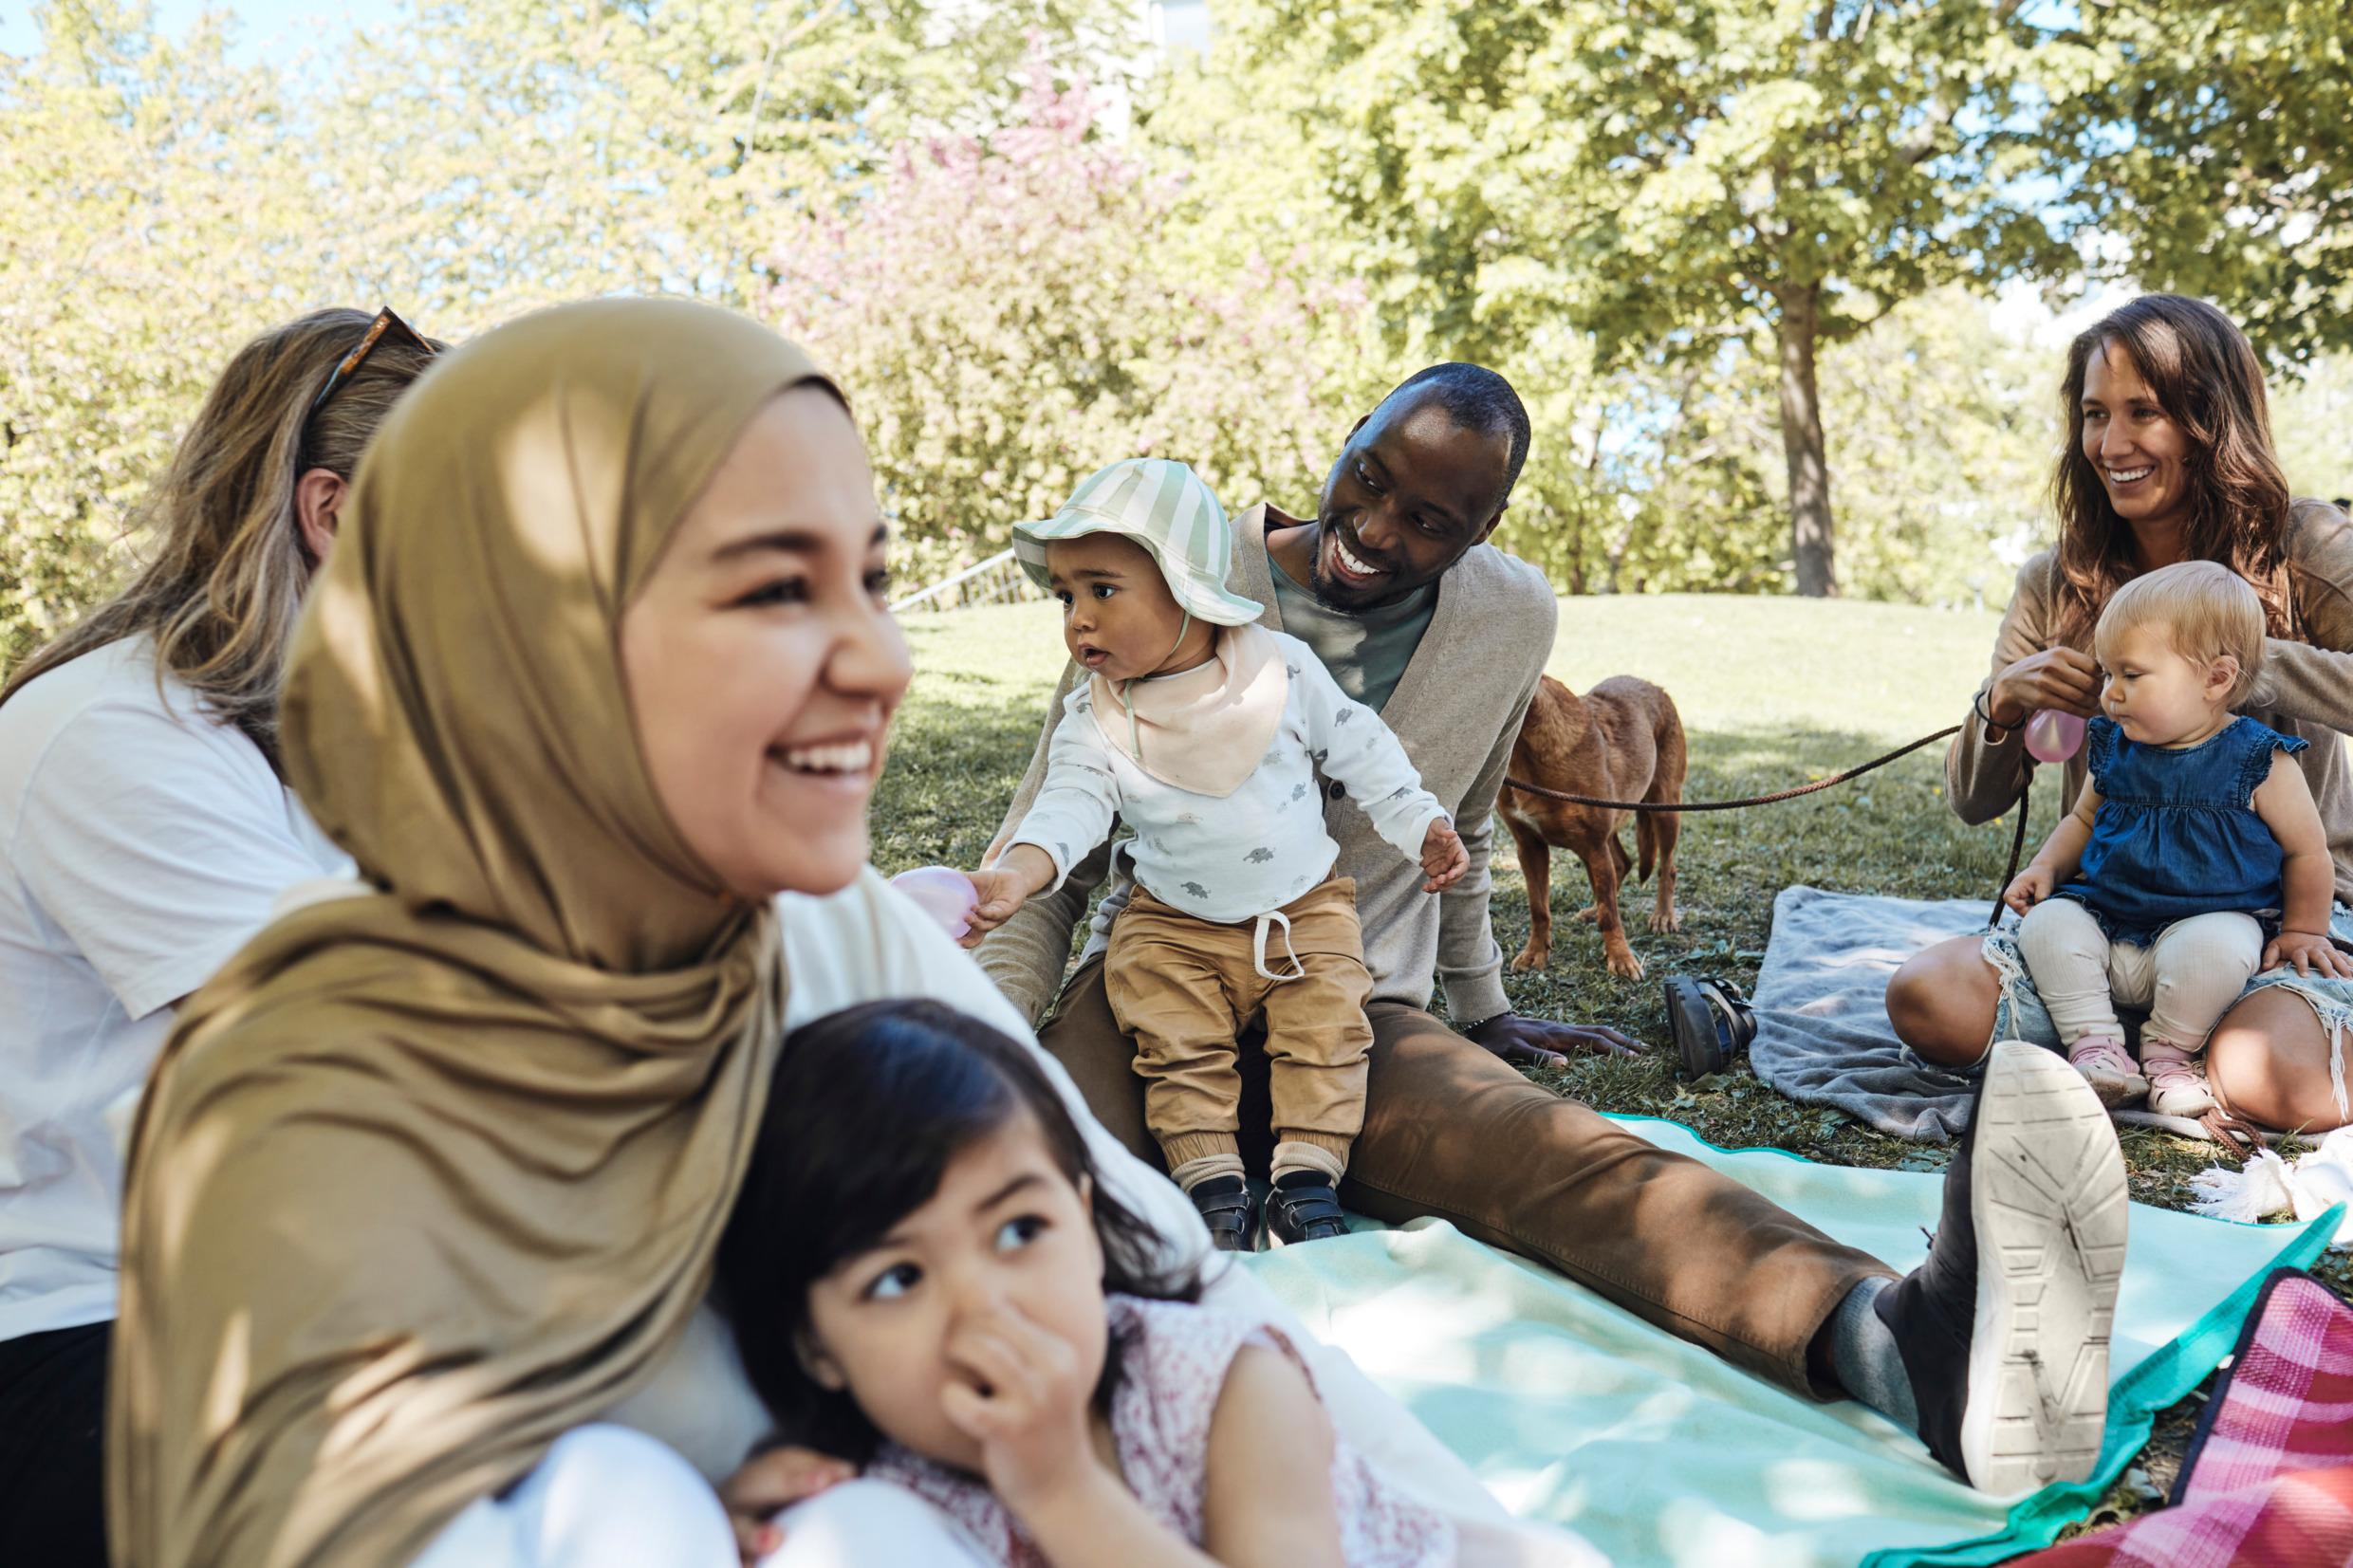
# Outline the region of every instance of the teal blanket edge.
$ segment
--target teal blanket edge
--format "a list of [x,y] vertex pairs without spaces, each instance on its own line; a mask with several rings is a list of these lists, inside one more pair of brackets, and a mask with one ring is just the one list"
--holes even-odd
[[2065,1527],[2086,1517],[2148,1441],[2156,1414],[2188,1395],[2234,1346],[2266,1279],[2279,1268],[2307,1268],[2326,1247],[2343,1215],[2341,1205],[2304,1227],[2269,1263],[2243,1281],[2229,1298],[2140,1366],[2114,1389],[2102,1455],[2094,1476],[2083,1483],[2055,1483],[2013,1504],[2002,1532],[1937,1547],[1893,1549],[1867,1556],[1861,1568],[1908,1568],[1912,1565],[1975,1565],[1995,1563],[2051,1543]]
[[[1892,1548],[1866,1556],[1859,1568],[1964,1568],[1996,1563],[2052,1542],[2066,1526],[2086,1517],[2149,1439],[2156,1415],[2189,1394],[2234,1346],[2266,1278],[2280,1268],[2306,1268],[2325,1251],[2344,1214],[2342,1204],[2299,1229],[2280,1251],[2189,1329],[2148,1358],[2114,1389],[2100,1462],[2091,1479],[2081,1483],[2056,1483],[2013,1503],[2002,1531],[1938,1546]],[[1773,1153],[1804,1163],[1813,1163],[1794,1152],[1769,1147],[1730,1150],[1702,1138],[1689,1127],[1666,1117],[1611,1114],[1610,1119],[1624,1122],[1666,1122],[1721,1153]]]

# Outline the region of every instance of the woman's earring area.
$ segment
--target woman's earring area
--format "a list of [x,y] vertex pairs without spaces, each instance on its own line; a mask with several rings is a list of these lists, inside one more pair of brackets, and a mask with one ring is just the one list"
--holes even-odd
[[343,478],[325,468],[314,468],[303,473],[297,480],[294,499],[297,527],[304,553],[314,570],[324,567],[337,533],[340,508],[349,489]]

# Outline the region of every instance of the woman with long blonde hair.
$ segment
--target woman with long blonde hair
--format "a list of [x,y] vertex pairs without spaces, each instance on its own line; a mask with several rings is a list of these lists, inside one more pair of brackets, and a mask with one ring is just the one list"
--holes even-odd
[[328,308],[262,333],[231,359],[135,521],[150,554],[125,586],[11,672],[0,692],[0,1562],[103,1565],[101,1424],[118,1271],[122,1135],[141,1085],[180,1002],[267,922],[278,895],[298,881],[348,871],[348,860],[315,828],[278,776],[277,703],[287,651],[306,589],[332,545],[340,509],[376,427],[436,351],[392,314]]
[[[2034,712],[2047,708],[2087,718],[2101,711],[2105,681],[2092,655],[2092,631],[2111,595],[2135,577],[2183,561],[2218,562],[2252,586],[2267,623],[2262,679],[2248,710],[2264,725],[2312,743],[2295,758],[2320,809],[2335,871],[2332,932],[2305,934],[2353,940],[2353,783],[2341,736],[2353,732],[2353,526],[2329,503],[2293,497],[2274,453],[2261,360],[2230,318],[2203,301],[2161,294],[2140,297],[2080,334],[2070,347],[2062,397],[2068,435],[2052,478],[2059,544],[2025,563],[1996,640],[1990,673],[1948,755],[1949,799],[1964,821],[1988,821],[2017,805],[2031,769],[2018,733]],[[2259,977],[2214,1031],[2208,1053],[2212,1098],[2227,1112],[2273,1128],[2331,1128],[2353,1120],[2331,1042],[2353,1018],[2353,983],[2280,968]],[[1898,1034],[1923,1058],[1946,1066],[1973,1067],[1997,1039],[2020,1038],[2057,1049],[2059,1036],[2019,957],[2013,932],[1943,941],[1915,956],[1891,980],[1887,1005]],[[2082,754],[2065,765],[2062,799],[2081,794],[2087,763]]]

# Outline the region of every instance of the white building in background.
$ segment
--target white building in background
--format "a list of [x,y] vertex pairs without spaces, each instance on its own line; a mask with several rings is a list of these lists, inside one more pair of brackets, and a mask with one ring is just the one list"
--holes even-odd
[[1210,41],[1212,28],[1209,0],[1145,0],[1147,38],[1156,47],[1205,49]]

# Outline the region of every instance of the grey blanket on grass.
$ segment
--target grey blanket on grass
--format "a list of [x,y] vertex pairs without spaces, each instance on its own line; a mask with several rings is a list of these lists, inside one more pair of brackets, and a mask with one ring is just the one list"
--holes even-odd
[[[1797,884],[1776,896],[1772,929],[1753,998],[1758,1027],[1749,1056],[1761,1080],[1793,1101],[1832,1107],[1884,1134],[1919,1141],[1949,1142],[1966,1128],[1973,1097],[1974,1074],[1955,1074],[1925,1062],[1896,1039],[1883,1002],[1889,976],[1912,954],[1945,937],[1982,934],[1991,906],[1987,901],[1935,901],[1832,893]],[[2119,1110],[2115,1120],[2204,1141],[2212,1135],[2196,1121],[2137,1110]]]
[[1929,1065],[1896,1039],[1883,1004],[1888,979],[1905,959],[1936,941],[1983,932],[1991,905],[1985,901],[1924,900],[1833,893],[1797,884],[1776,896],[1770,936],[1752,999],[1758,1028],[1750,1052],[1752,1068],[1765,1083],[1795,1101],[1830,1106],[1881,1132],[1904,1138],[1939,1142],[1957,1137],[1969,1119],[1974,1079]]

